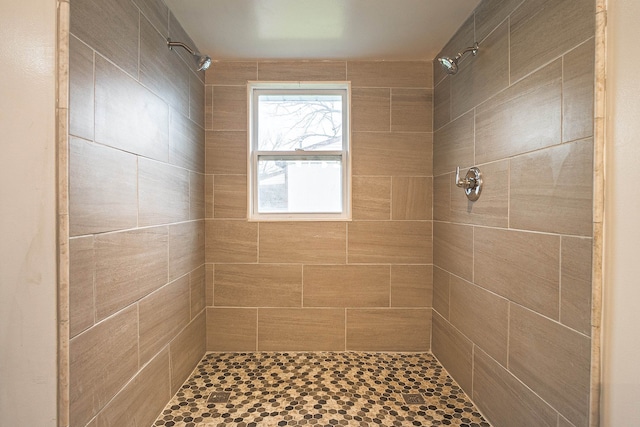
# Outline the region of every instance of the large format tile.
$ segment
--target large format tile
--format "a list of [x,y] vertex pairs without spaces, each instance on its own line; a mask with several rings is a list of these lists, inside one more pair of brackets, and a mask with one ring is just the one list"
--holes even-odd
[[200,267],[205,261],[205,225],[203,221],[192,221],[178,224],[173,224],[169,226],[169,279],[173,280],[186,274]]
[[561,143],[562,107],[562,61],[557,60],[493,97],[476,109],[475,125],[476,161],[482,163],[497,160]]
[[510,50],[510,65],[511,81],[517,80],[549,61],[555,58],[594,35],[595,29],[595,2],[588,0],[531,0],[523,3],[511,16]]
[[194,122],[202,129],[204,129],[205,123],[205,87],[201,80],[192,71],[189,75],[189,88],[190,86],[189,98],[190,102],[189,107],[189,118]]
[[180,388],[192,372],[206,351],[206,313],[202,312],[172,341],[171,342],[169,348],[171,360],[171,394],[174,395]]
[[303,309],[285,308],[274,309],[262,308],[258,310],[258,351],[345,351],[345,309],[340,309],[307,308]]
[[437,312],[433,312],[431,347],[433,353],[447,370],[454,379],[459,383],[461,387],[470,394],[472,390],[473,343],[464,336],[447,321],[440,316]]
[[433,88],[432,65],[432,61],[347,61],[347,80],[351,81],[353,87],[368,87]]
[[391,265],[391,306],[396,307],[431,307],[433,295],[433,265],[397,265]]
[[391,131],[406,132],[431,132],[433,129],[433,89],[413,89],[395,88],[391,90]]
[[206,306],[206,270],[205,265],[202,265],[189,274],[190,286],[190,296],[191,300],[190,305],[190,317],[192,321]]
[[591,334],[592,267],[592,239],[563,236],[561,247],[561,270],[560,319],[562,323],[587,335]]
[[308,307],[388,307],[390,295],[390,266],[367,265],[363,266],[351,265],[306,265],[303,270],[304,282],[304,293],[303,306]]
[[130,154],[70,137],[69,143],[69,220],[70,236],[74,236],[135,227],[137,223],[137,185],[136,178],[137,172],[136,157]]
[[216,308],[208,307],[206,315],[207,347],[207,351],[224,352],[257,351],[257,309],[251,308]]
[[477,41],[482,41],[486,37],[521,4],[523,3],[523,0],[485,0],[479,4],[475,11],[475,33]]
[[206,262],[223,263],[250,263],[257,262],[258,258],[258,224],[239,220],[206,220],[206,233],[205,246]]
[[394,177],[392,181],[392,220],[428,220],[432,219],[432,199],[433,179],[430,177]]
[[189,171],[159,162],[139,157],[138,162],[138,199],[139,203],[138,214],[139,226],[146,226],[163,224],[188,220],[190,215],[190,200],[189,196],[190,182]]
[[169,10],[163,1],[159,0],[132,0],[138,7],[142,13],[156,29],[158,31],[164,36],[168,36],[168,30]]
[[473,240],[474,232],[473,227],[459,224],[434,222],[433,231],[433,237],[434,265],[469,281],[473,280],[473,269],[474,253]]
[[246,175],[216,175],[214,179],[214,218],[232,218],[243,219],[247,217],[247,179]]
[[432,137],[430,133],[394,133],[372,132],[354,132],[352,136],[353,166],[353,175],[384,176],[430,176],[432,172]]
[[93,236],[69,239],[69,336],[73,337],[94,324],[94,274],[95,264]]
[[346,63],[343,61],[258,61],[258,80],[265,81],[342,81],[346,80]]
[[450,273],[435,266],[433,268],[433,308],[442,318],[447,320],[449,319],[450,293]]
[[259,242],[259,261],[265,263],[301,263],[322,264],[327,263],[342,264],[346,263],[346,224],[342,222],[273,222],[269,223],[260,223]]
[[501,90],[509,86],[508,23],[506,21],[480,43],[478,53],[475,57],[469,54],[460,63],[458,73],[451,79],[451,117],[456,117],[468,111]]
[[454,182],[454,174],[445,174],[433,178],[433,219],[437,221],[449,221],[451,212],[451,191],[461,192],[462,190],[456,188]]
[[223,130],[228,131],[232,130],[239,131],[246,131],[247,125],[247,90],[245,86],[213,86],[213,93],[212,120],[212,130]]
[[139,304],[139,351],[140,365],[147,363],[150,359],[171,341],[190,321],[190,284],[188,275],[177,280],[165,286],[140,300]]
[[69,134],[90,140],[92,140],[94,135],[94,51],[71,35],[69,41]]
[[194,171],[200,172],[204,172],[205,168],[205,133],[203,129],[191,120],[176,110],[171,110],[171,114],[169,126],[169,163]]
[[162,161],[168,161],[169,107],[164,101],[101,57],[96,55],[95,76],[96,81],[95,98],[95,141],[132,153]]
[[593,141],[590,139],[561,145],[511,160],[510,171],[510,227],[557,233],[587,236],[592,236],[593,158]]
[[390,219],[391,213],[391,177],[352,176],[352,216],[354,220],[386,220]]
[[391,105],[391,97],[389,88],[353,88],[351,95],[351,129],[356,132],[363,131],[390,131]]
[[138,370],[138,332],[137,311],[136,307],[130,307],[70,340],[69,345],[69,407],[70,425],[77,426],[84,425],[107,404],[117,392]]
[[549,427],[556,427],[556,411],[547,404],[503,367],[481,350],[475,348],[474,355],[473,392],[472,398],[491,422],[496,426]]
[[240,86],[244,85],[249,81],[253,81],[258,79],[257,70],[257,61],[221,61],[215,63],[210,69],[206,71],[206,85],[231,85]]
[[394,308],[390,309],[347,309],[346,346],[346,350],[353,351],[427,351],[430,347],[431,315],[431,309],[405,309]]
[[570,141],[593,136],[594,98],[595,45],[595,39],[591,39],[565,55],[563,59],[563,141]]
[[216,264],[214,268],[214,301],[216,306],[241,307],[300,307],[302,303],[302,266],[298,265],[268,264]]
[[450,282],[450,323],[502,365],[507,366],[508,318],[509,304],[507,300],[459,278],[452,275]]
[[138,33],[139,11],[131,1],[125,0],[104,1],[100,0],[87,0],[74,3],[70,10],[70,29],[71,33],[113,62],[132,76],[136,76],[138,67]]
[[432,227],[431,222],[423,221],[365,221],[363,222],[351,222],[348,227],[348,263],[380,263],[403,264],[431,264],[433,255],[432,246]]
[[515,231],[484,228],[476,228],[475,233],[475,252],[474,269],[475,283],[510,300],[553,318],[558,318],[559,295],[559,271],[560,241],[559,236]]
[[462,168],[474,166],[474,118],[472,113],[468,113],[451,122],[433,133],[433,172],[434,176],[455,171],[458,166]]
[[[445,78],[434,88],[433,103],[433,131],[437,130],[448,123],[451,119],[451,110],[450,106],[451,94],[451,78]],[[440,63],[436,63],[433,67],[440,67]]]
[[205,175],[198,173],[190,172],[189,203],[190,203],[189,214],[189,219],[192,220],[204,219],[206,207],[205,204]]
[[590,339],[561,325],[517,305],[511,304],[509,351],[509,370],[535,392],[577,426],[587,426],[589,417],[590,377],[590,366],[591,346]]
[[246,131],[233,131],[229,132],[223,131],[208,131],[206,135],[206,173],[213,174],[247,174],[247,135]]

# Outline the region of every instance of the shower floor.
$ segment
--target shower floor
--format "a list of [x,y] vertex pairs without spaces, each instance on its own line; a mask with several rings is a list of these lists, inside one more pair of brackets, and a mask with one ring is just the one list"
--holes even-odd
[[[213,427],[218,426],[301,426],[305,425],[330,426],[441,426],[490,427],[466,395],[431,354],[339,352],[303,353],[210,353],[205,356],[191,376],[168,404],[153,426]],[[210,399],[221,403],[209,403]]]

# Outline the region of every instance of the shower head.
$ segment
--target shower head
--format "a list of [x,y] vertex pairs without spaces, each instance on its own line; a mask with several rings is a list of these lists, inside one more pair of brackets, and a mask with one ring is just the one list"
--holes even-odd
[[439,62],[442,66],[447,74],[453,75],[458,72],[458,61],[468,52],[472,52],[473,56],[477,55],[479,48],[478,43],[475,43],[473,47],[469,47],[458,53],[454,58],[446,57],[441,57],[437,58]]
[[198,59],[198,66],[197,71],[202,71],[206,70],[210,67],[212,60],[208,55],[201,55],[200,53],[196,52],[191,48],[187,45],[181,42],[173,42],[169,37],[167,40],[167,45],[170,50],[173,50],[173,47],[178,46],[176,47],[181,47],[188,51],[192,55]]

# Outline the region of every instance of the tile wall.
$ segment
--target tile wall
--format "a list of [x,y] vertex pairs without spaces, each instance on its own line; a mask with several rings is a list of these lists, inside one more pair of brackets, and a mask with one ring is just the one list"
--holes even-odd
[[[593,161],[593,132],[595,1],[589,0],[484,0],[440,53],[449,56],[478,41],[481,46],[477,57],[465,56],[457,76],[445,76],[437,62],[434,66],[434,119],[433,328],[432,351],[495,426],[588,426],[589,412],[591,327],[591,284]],[[464,171],[475,165],[482,171],[485,183],[480,199],[472,204],[453,182],[456,165]]]
[[70,4],[69,208],[70,262],[69,316],[70,426],[150,425],[205,352],[204,177],[204,73],[195,73],[193,59],[180,51],[170,52],[165,45],[167,36],[194,45],[161,0],[87,0]]
[[[207,350],[214,351],[344,351],[427,351],[430,347],[432,293],[432,98],[432,62],[252,61],[253,62],[216,62],[206,76],[205,103],[206,149],[205,182],[207,309]],[[352,120],[353,222],[247,222],[247,81],[352,81]]]

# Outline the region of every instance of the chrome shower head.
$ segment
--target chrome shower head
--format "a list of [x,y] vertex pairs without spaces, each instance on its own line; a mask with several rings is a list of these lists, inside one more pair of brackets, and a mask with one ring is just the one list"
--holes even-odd
[[477,55],[479,48],[477,41],[473,47],[469,47],[458,53],[454,58],[446,57],[441,57],[437,58],[438,62],[441,64],[447,74],[453,75],[457,73],[459,69],[458,62],[467,52],[471,52],[475,56]]
[[173,47],[181,47],[188,51],[192,55],[198,58],[198,66],[197,71],[202,71],[206,70],[210,67],[212,60],[208,55],[201,55],[200,53],[196,52],[191,48],[187,45],[181,42],[173,42],[169,37],[167,40],[167,45],[170,50],[173,50]]

